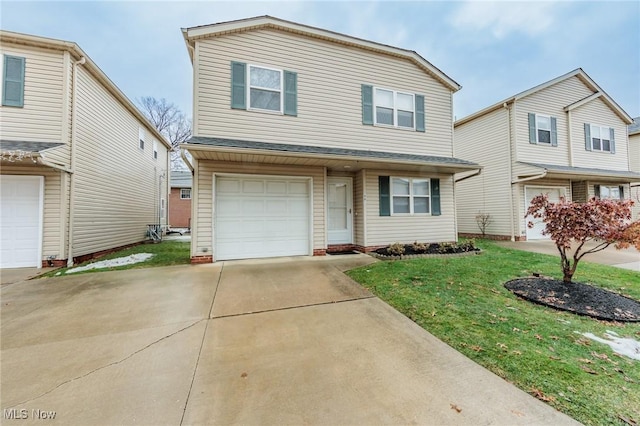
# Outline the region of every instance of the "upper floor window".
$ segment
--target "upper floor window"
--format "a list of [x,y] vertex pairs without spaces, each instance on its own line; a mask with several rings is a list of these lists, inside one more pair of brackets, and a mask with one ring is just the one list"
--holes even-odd
[[414,119],[415,103],[413,94],[405,93],[385,89],[375,88],[375,123],[379,124],[412,129],[414,128]]
[[183,199],[191,199],[191,188],[181,188],[180,193],[180,198]]
[[609,127],[602,126],[585,123],[585,149],[589,151],[598,151],[615,153],[615,146],[614,129]]
[[555,117],[540,114],[528,113],[529,135],[529,142],[532,144],[546,144],[552,146],[557,146],[557,121]]
[[297,73],[289,71],[237,62],[231,62],[231,107],[235,109],[245,109],[278,113],[295,116],[297,115]]
[[145,131],[143,128],[139,128],[139,148],[143,150],[144,150],[145,142]]
[[153,146],[153,158],[156,159],[158,158],[158,146],[156,141],[154,140],[152,144]]
[[2,106],[24,107],[25,62],[25,58],[7,55],[3,55],[3,70],[2,93]]

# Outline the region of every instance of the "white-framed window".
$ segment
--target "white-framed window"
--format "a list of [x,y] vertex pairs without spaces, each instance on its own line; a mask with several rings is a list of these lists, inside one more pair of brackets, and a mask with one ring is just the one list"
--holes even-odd
[[161,198],[160,213],[160,217],[161,219],[165,218],[166,202],[164,198]]
[[380,88],[374,88],[374,117],[376,125],[383,125],[409,129],[415,129],[415,103],[414,94],[400,92],[392,90]]
[[[618,200],[623,198],[621,191],[621,186],[612,186],[596,185],[596,195],[601,199],[613,199]],[[599,186],[599,191],[597,190]]]
[[283,70],[275,69],[254,65],[248,65],[248,81],[249,85],[248,96],[248,101],[249,109],[282,113],[283,99]]
[[551,144],[551,117],[544,115],[536,114],[536,142],[538,143]]
[[180,191],[180,199],[191,199],[191,188],[181,188]]
[[592,151],[596,151],[611,152],[612,148],[611,139],[611,128],[592,124],[591,126],[590,124],[591,148]]
[[391,177],[391,215],[402,214],[428,214],[431,212],[430,199],[430,180],[423,178],[415,178]]
[[144,150],[145,144],[145,131],[143,128],[139,128],[139,148],[142,150]]
[[158,158],[158,148],[157,141],[153,140],[152,144],[153,148],[153,158],[156,159]]

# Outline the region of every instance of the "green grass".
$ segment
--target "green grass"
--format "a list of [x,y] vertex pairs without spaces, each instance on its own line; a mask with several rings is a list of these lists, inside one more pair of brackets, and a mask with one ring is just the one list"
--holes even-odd
[[[97,269],[93,269],[69,274],[73,275],[114,270],[134,269],[161,266],[166,266],[190,263],[190,242],[186,241],[163,241],[159,243],[143,244],[115,252],[74,266],[77,267],[104,260],[113,259],[127,256],[138,253],[153,253],[153,257],[143,262],[127,265]],[[60,268],[42,275],[44,277],[64,275],[69,268]]]
[[[561,279],[560,262],[556,257],[503,248],[491,242],[480,241],[476,244],[485,251],[481,255],[451,258],[434,258],[381,262],[348,272],[350,276],[428,331],[467,356],[527,392],[547,402],[557,409],[588,425],[624,424],[619,416],[640,422],[640,361],[616,355],[608,346],[588,339],[578,333],[590,332],[600,337],[608,329],[621,336],[640,340],[640,324],[605,322],[541,306],[519,299],[503,287],[504,282],[514,278],[530,276],[534,272]],[[579,264],[574,280],[599,286],[640,300],[640,273],[589,263],[584,261]]]

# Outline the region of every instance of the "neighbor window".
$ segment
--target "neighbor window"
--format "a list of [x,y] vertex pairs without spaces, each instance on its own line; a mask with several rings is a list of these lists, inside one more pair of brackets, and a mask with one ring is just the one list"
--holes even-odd
[[139,128],[139,148],[143,150],[144,150],[145,142],[145,131],[143,128]]
[[529,142],[533,144],[547,144],[553,146],[557,146],[557,121],[555,117],[546,115],[529,113],[528,115],[529,129]]
[[613,129],[609,127],[600,126],[596,125],[589,125],[590,133],[587,142],[591,145],[589,150],[594,151],[613,152],[613,146],[612,142],[613,138]]
[[399,92],[391,90],[376,88],[374,93],[375,113],[375,123],[378,124],[411,129],[414,129],[414,119],[415,103],[413,94]]
[[420,179],[396,177],[391,177],[391,200],[392,214],[425,214],[430,213],[430,183],[429,179]]
[[191,199],[191,189],[189,188],[182,188],[180,191],[180,198],[183,199]]
[[3,71],[2,94],[2,106],[24,107],[25,62],[25,58],[7,55],[3,55]]
[[153,158],[156,159],[158,158],[158,148],[157,143],[154,139],[153,144]]

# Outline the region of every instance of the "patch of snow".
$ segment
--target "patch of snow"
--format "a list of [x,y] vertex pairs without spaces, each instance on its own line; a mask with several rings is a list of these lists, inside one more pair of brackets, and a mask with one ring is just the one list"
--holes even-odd
[[124,257],[96,262],[80,267],[70,269],[66,271],[66,274],[74,273],[88,270],[120,266],[138,263],[143,262],[153,257],[155,254],[147,253],[137,253],[139,254],[134,254]]
[[607,330],[604,335],[604,339],[596,336],[592,333],[579,333],[590,339],[610,346],[613,351],[621,355],[623,355],[636,360],[640,360],[640,342],[630,338],[623,338],[613,331]]

